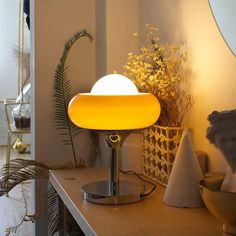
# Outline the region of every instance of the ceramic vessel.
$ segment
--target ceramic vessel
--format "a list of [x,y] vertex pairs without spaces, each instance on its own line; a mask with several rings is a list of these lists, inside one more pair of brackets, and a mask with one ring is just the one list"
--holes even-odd
[[224,177],[220,176],[218,177],[208,178],[201,181],[200,184],[200,190],[202,198],[206,206],[213,215],[217,218],[223,222],[223,232],[228,234],[235,235],[236,235],[236,193],[230,192],[225,192],[220,190],[223,180]]

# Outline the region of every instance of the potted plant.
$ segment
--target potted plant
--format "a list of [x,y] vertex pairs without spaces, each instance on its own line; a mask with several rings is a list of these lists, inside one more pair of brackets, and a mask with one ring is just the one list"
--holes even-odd
[[159,32],[158,28],[147,25],[147,32],[145,44],[141,46],[139,54],[129,53],[128,55],[127,62],[124,67],[125,71],[124,74],[134,82],[140,92],[147,92],[156,96],[160,103],[161,107],[161,113],[159,118],[155,125],[143,131],[144,137],[144,174],[159,182],[163,185],[167,184],[168,179],[182,133],[182,122],[187,112],[193,104],[192,97],[186,93],[184,86],[185,82],[183,66],[187,59],[186,53],[182,52],[179,46],[175,45],[165,44],[160,44]]

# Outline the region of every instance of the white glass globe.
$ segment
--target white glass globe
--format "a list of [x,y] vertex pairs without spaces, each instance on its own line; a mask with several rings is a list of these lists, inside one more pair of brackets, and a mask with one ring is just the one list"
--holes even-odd
[[104,95],[125,95],[138,94],[138,90],[134,83],[131,80],[124,76],[119,74],[110,74],[103,77],[96,82],[92,88],[91,93],[91,94]]

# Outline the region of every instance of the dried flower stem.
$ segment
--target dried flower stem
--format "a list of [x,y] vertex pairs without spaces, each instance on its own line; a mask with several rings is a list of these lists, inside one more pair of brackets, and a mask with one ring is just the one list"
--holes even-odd
[[127,64],[123,67],[126,70],[124,74],[132,80],[136,85],[140,92],[147,92],[152,94],[157,97],[161,105],[161,114],[158,120],[158,124],[164,126],[181,126],[184,117],[193,104],[192,97],[185,92],[181,87],[184,80],[183,72],[182,68],[183,64],[186,60],[186,53],[181,53],[179,46],[166,44],[161,45],[159,42],[159,32],[157,28],[147,25],[148,32],[146,38],[146,44],[141,46],[139,54],[128,53]]

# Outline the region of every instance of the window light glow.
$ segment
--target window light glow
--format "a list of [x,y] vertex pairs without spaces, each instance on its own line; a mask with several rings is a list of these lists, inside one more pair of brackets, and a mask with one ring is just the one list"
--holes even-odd
[[91,94],[104,95],[125,95],[138,94],[138,90],[135,85],[131,80],[124,76],[119,74],[110,74],[103,77],[96,82],[92,88],[91,93]]

